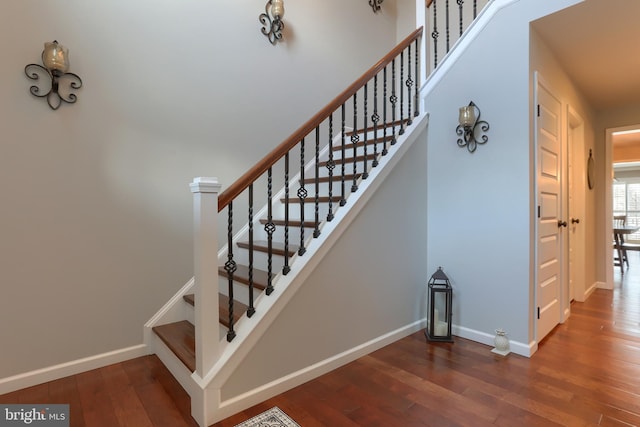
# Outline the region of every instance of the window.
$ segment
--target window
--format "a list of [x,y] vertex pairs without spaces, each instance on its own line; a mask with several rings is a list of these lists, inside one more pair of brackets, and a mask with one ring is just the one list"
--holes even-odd
[[[626,215],[626,224],[629,225],[640,226],[640,181],[634,181],[618,181],[613,184],[613,215]],[[629,235],[627,239],[632,240],[640,241],[640,232]]]

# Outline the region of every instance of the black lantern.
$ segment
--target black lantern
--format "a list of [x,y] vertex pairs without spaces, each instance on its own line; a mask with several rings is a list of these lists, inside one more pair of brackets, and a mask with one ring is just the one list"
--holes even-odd
[[428,283],[428,295],[427,306],[428,310],[427,327],[425,334],[429,341],[448,342],[453,342],[452,335],[452,288],[447,275],[443,272],[440,266],[438,269],[431,277]]

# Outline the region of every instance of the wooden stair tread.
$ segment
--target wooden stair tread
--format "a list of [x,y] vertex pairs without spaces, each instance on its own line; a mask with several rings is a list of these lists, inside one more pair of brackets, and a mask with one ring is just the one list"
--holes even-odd
[[[366,159],[367,161],[371,161],[377,159],[377,155],[370,153],[365,157],[364,155],[356,156],[355,158],[355,162],[362,162]],[[347,165],[354,162],[354,157],[349,157],[351,158],[339,159],[334,159],[335,164],[339,164],[346,163]],[[318,164],[321,166],[326,166],[328,162],[329,161],[323,161]]]
[[[318,182],[322,183],[331,181],[329,176],[323,176],[318,178]],[[332,181],[342,181],[342,175],[338,173],[339,174],[334,174],[331,178]],[[355,175],[351,174],[345,174],[344,178],[346,182],[347,181],[353,181]],[[311,184],[316,182],[316,178],[306,178],[303,182],[305,184]],[[359,179],[361,176],[361,174],[356,174],[354,179]]]
[[[407,118],[402,119],[404,120],[396,120],[391,122],[387,122],[386,125],[387,130],[391,129],[395,126],[396,127],[406,124],[413,119]],[[345,132],[345,136],[350,136],[355,133],[361,134],[362,133],[375,131],[373,126],[369,126],[366,128],[359,129],[356,131],[349,131]],[[378,130],[384,129],[384,122],[377,125]]]
[[[276,255],[285,256],[285,248],[283,243],[272,241],[272,253]],[[253,248],[255,251],[266,252],[268,251],[268,242],[261,240],[257,240],[253,242]],[[293,244],[290,243],[288,246],[288,256],[293,256],[298,250],[300,246]],[[238,242],[237,244],[239,248],[249,249],[249,242]],[[236,272],[234,275],[238,273]],[[255,278],[255,272],[254,275]]]
[[[395,139],[395,135],[387,135],[385,136],[380,136],[376,138],[368,139],[366,140],[367,146],[374,144],[381,144],[385,142],[390,142]],[[349,149],[353,149],[354,144],[351,141],[345,141],[345,150],[347,153]],[[342,144],[332,146],[332,151],[342,151]],[[365,142],[363,138],[355,144],[358,147],[364,146]],[[378,132],[382,132],[382,128],[378,128]]]
[[196,367],[195,352],[195,329],[194,325],[185,320],[177,322],[153,327],[152,329],[167,346],[184,364],[193,373]]
[[[229,326],[229,297],[223,294],[219,294],[219,322],[228,328]],[[245,314],[248,309],[247,305],[240,302],[234,300],[234,325]],[[187,294],[183,296],[184,301],[193,306],[195,306],[195,294]]]
[[[333,203],[337,203],[341,201],[343,197],[339,196],[333,196],[330,198],[327,196],[322,196],[318,198],[318,202],[321,203],[327,203],[330,201]],[[304,200],[304,203],[315,203],[316,200],[315,197],[309,197]],[[282,200],[280,201],[284,203],[284,199],[280,199]]]
[[[267,287],[268,281],[268,272],[259,269],[253,268],[253,285],[255,289],[263,290]],[[234,281],[248,285],[249,285],[249,270],[248,266],[242,265],[240,264],[236,266],[237,268],[233,275]],[[227,273],[223,266],[220,266],[218,270],[220,275],[224,277],[228,277]]]
[[[290,228],[294,227],[298,228],[302,225],[306,228],[315,228],[316,226],[315,221],[306,221],[303,223],[298,220],[289,220],[288,222]],[[275,226],[284,226],[286,222],[282,219],[271,219]],[[263,218],[259,220],[261,224],[265,224],[269,221]],[[300,203],[297,200],[296,203]]]

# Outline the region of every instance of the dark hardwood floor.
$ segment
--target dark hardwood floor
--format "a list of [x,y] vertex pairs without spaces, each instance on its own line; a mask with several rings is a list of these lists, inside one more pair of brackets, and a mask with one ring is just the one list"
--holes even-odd
[[[530,359],[512,354],[504,358],[490,352],[491,347],[457,338],[454,344],[428,344],[421,331],[321,377],[264,402],[213,426],[232,426],[276,405],[304,427],[323,426],[506,426],[640,426],[640,254],[636,252],[631,255],[631,267],[622,278],[617,268],[615,291],[597,290],[586,303],[573,303],[570,320],[555,329],[540,345],[538,352]],[[0,396],[0,403],[71,403],[71,426],[107,427],[128,426],[196,426],[189,411],[189,398],[155,356],[147,356]]]

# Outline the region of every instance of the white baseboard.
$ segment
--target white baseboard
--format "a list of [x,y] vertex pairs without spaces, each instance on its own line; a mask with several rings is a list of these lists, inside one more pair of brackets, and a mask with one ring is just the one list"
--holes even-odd
[[[460,326],[453,325],[453,335],[490,346],[487,350],[489,352],[494,346],[494,335]],[[533,342],[529,344],[519,342],[510,339],[509,342],[511,352],[526,357],[531,357],[537,349],[537,343]]]
[[0,394],[9,393],[18,390],[80,373],[94,369],[100,368],[108,365],[143,356],[148,354],[146,345],[142,344],[134,346],[72,361],[0,379]]

